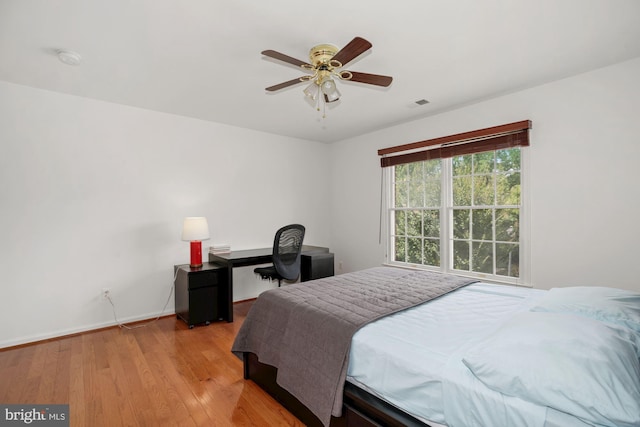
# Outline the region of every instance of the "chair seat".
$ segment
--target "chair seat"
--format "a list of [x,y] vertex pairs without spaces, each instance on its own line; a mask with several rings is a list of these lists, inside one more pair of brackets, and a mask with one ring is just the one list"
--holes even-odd
[[260,275],[262,279],[278,280],[278,281],[282,280],[282,278],[277,272],[274,266],[269,266],[267,267],[263,267],[255,268],[253,272],[259,275]]

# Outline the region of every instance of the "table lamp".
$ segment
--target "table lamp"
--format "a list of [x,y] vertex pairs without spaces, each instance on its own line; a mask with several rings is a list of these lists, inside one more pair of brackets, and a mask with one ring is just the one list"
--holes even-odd
[[190,267],[194,268],[197,267],[202,267],[202,248],[201,241],[209,239],[209,230],[207,220],[205,217],[186,217],[183,224],[182,237],[182,241],[190,241]]

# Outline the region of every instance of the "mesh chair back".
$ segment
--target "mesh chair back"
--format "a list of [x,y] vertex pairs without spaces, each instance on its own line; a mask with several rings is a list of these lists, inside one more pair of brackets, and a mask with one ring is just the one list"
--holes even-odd
[[287,280],[293,280],[297,279],[300,273],[301,259],[301,252],[305,231],[305,227],[299,224],[293,224],[282,227],[277,231],[274,239],[273,254],[273,263],[277,273],[283,278]]

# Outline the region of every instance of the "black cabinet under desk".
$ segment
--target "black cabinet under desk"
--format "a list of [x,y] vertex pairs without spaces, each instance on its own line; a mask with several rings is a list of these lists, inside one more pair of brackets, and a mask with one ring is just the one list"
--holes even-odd
[[327,277],[334,276],[334,254],[329,252],[319,251],[309,251],[301,256],[301,272],[300,281],[303,282]]
[[185,321],[190,328],[199,324],[207,325],[213,321],[220,320],[232,321],[232,316],[229,312],[230,308],[228,302],[231,296],[231,292],[229,288],[228,269],[218,264],[207,262],[202,267],[192,268],[188,264],[173,266],[176,274],[175,285],[175,310],[177,317]]

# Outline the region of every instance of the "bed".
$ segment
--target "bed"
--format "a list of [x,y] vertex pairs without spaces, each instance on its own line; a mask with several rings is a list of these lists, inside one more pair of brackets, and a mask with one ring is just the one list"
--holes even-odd
[[499,425],[558,427],[599,425],[640,426],[640,369],[638,360],[640,335],[640,294],[608,288],[570,288],[547,291],[479,283],[455,276],[389,267],[380,267],[265,292],[258,298],[236,338],[232,351],[244,360],[245,377],[259,384],[307,425],[344,426],[384,425],[444,426]]

